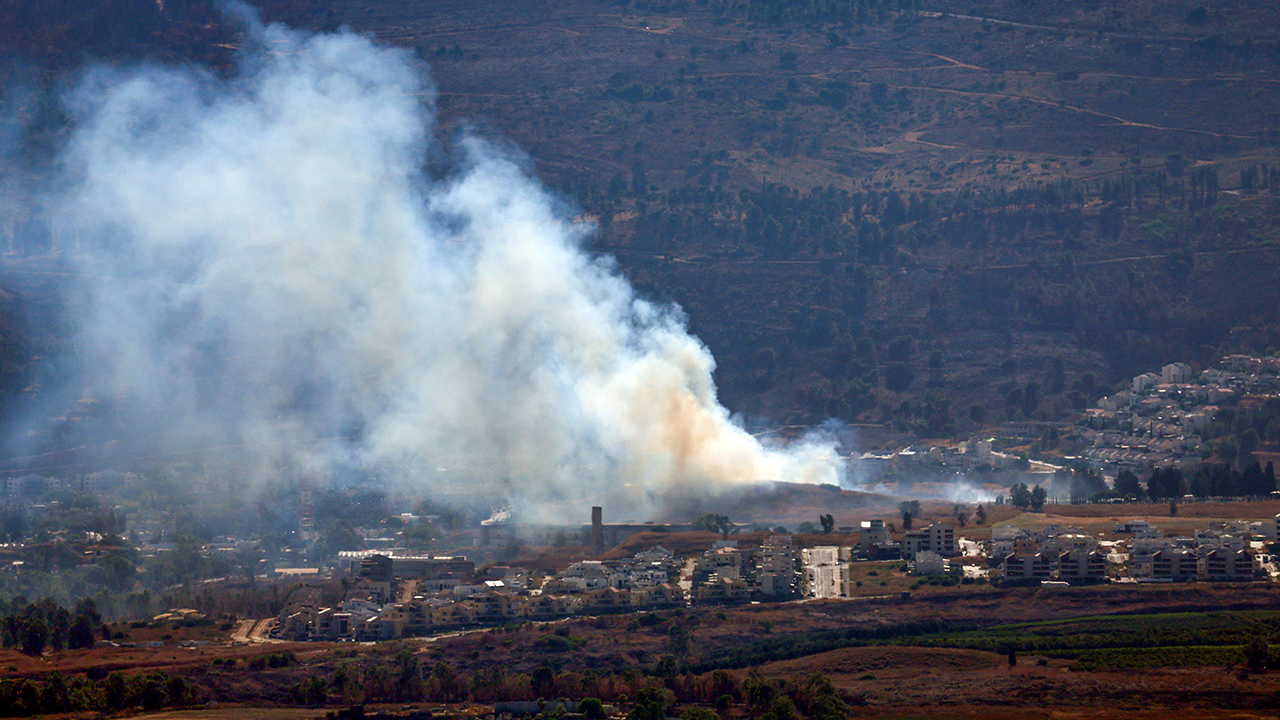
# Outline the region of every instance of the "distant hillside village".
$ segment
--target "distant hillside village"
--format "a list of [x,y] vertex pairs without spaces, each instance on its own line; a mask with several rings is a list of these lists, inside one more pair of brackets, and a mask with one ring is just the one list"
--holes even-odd
[[1263,437],[1271,441],[1280,440],[1280,426],[1265,428],[1262,433],[1250,428],[1241,433],[1234,446],[1224,443],[1214,448],[1208,444],[1206,434],[1222,436],[1222,431],[1206,433],[1214,423],[1225,421],[1220,416],[1223,409],[1245,401],[1265,407],[1280,404],[1280,358],[1232,355],[1224,358],[1219,367],[1207,369],[1195,376],[1187,364],[1179,362],[1164,366],[1159,373],[1150,372],[1134,377],[1130,388],[1100,399],[1095,407],[1086,411],[1079,429],[1081,437],[1090,444],[1084,455],[1096,468],[1113,473],[1125,470],[1140,472],[1156,467],[1172,466],[1188,472],[1200,466],[1210,451],[1230,460],[1253,451]]
[[392,551],[341,552],[336,573],[350,584],[345,601],[327,608],[318,604],[319,591],[298,593],[276,619],[269,635],[288,640],[377,641],[481,626],[552,620],[571,616],[650,611],[683,606],[775,602],[806,598],[831,599],[865,596],[859,577],[897,569],[916,577],[948,585],[976,583],[1079,585],[1111,582],[1160,583],[1192,581],[1239,582],[1276,578],[1276,569],[1268,549],[1276,540],[1277,517],[1261,521],[1239,521],[1206,528],[1186,537],[1169,537],[1147,520],[1135,519],[1118,524],[1110,540],[1077,528],[1051,525],[1035,530],[1013,526],[993,527],[989,543],[957,537],[955,525],[940,522],[905,532],[895,542],[893,528],[880,520],[862,521],[856,544],[799,547],[791,535],[771,534],[753,548],[725,538],[703,552],[680,557],[659,544],[620,560],[582,560],[557,573],[539,574],[522,567],[495,565],[480,569],[464,558],[418,556]]
[[[923,442],[891,452],[869,452],[849,458],[853,475],[868,482],[895,479],[901,484],[925,481],[946,474],[961,475],[974,484],[983,484],[991,473],[1021,473],[1026,481],[1045,485],[1051,502],[1076,502],[1146,495],[1153,498],[1253,496],[1265,495],[1277,490],[1273,466],[1267,471],[1259,461],[1255,478],[1249,467],[1255,453],[1266,449],[1280,455],[1280,358],[1230,354],[1213,367],[1197,373],[1185,363],[1175,362],[1135,377],[1123,389],[1099,399],[1094,407],[1085,409],[1074,426],[1032,421],[1012,422],[998,428],[999,437],[984,436],[956,443]],[[1174,473],[1175,482],[1136,493],[1114,483],[1124,472],[1147,478],[1155,472]],[[1095,473],[1098,481],[1083,484],[1069,474]],[[1236,477],[1222,478],[1224,467],[1240,466]],[[1196,473],[1207,476],[1196,483]]]

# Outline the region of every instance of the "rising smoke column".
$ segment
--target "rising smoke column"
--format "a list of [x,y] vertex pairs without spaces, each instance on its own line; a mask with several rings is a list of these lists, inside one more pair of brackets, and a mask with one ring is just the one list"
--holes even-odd
[[69,177],[62,212],[79,231],[86,283],[77,344],[93,395],[113,410],[119,431],[159,448],[238,446],[264,476],[284,462],[322,468],[353,462],[409,483],[436,483],[441,467],[454,469],[478,493],[507,494],[519,503],[564,498],[647,504],[670,494],[703,494],[762,480],[838,483],[839,465],[829,444],[805,442],[785,450],[764,447],[734,422],[716,399],[711,355],[686,329],[678,310],[639,299],[608,259],[591,258],[579,248],[584,233],[511,158],[474,136],[457,141],[458,163],[445,178],[421,171],[432,148],[433,91],[406,54],[348,33],[306,36],[276,26],[254,30],[257,50],[246,52],[239,77],[227,81],[197,70],[153,67],[91,70],[67,100],[77,127],[63,159]]

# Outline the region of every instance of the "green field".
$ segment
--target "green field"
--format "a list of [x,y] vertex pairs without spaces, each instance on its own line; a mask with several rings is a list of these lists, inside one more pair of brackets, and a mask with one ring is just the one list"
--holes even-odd
[[[1073,661],[1073,669],[1096,670],[1227,665],[1245,662],[1245,647],[1259,638],[1269,646],[1280,644],[1280,611],[1219,611],[1207,612],[1116,615],[979,627],[977,622],[924,621],[882,628],[834,630],[806,633],[803,637],[787,636],[768,638],[703,659],[704,670],[716,667],[739,667],[820,653],[844,647],[888,645],[979,650],[999,653],[1014,652]],[[1268,666],[1280,666],[1280,653],[1271,650]]]

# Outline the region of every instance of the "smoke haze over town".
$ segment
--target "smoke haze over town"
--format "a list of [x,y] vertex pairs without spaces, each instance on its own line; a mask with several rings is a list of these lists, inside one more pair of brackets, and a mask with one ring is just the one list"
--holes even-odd
[[518,152],[472,134],[436,140],[433,86],[407,52],[380,47],[354,33],[306,34],[248,21],[251,28],[232,78],[185,66],[92,67],[63,98],[74,124],[49,195],[63,226],[63,249],[79,268],[63,290],[75,307],[74,344],[80,374],[63,380],[103,409],[74,429],[76,443],[118,442],[124,453],[179,453],[186,448],[219,448],[262,483],[284,468],[323,475],[355,470],[404,486],[466,486],[469,493],[525,503],[562,499],[617,503],[640,512],[668,498],[712,494],[734,485],[770,480],[839,484],[843,471],[832,440],[816,436],[785,448],[762,445],[717,402],[712,356],[688,331],[679,308],[639,298],[608,257],[592,257],[580,248],[592,228],[530,177]]

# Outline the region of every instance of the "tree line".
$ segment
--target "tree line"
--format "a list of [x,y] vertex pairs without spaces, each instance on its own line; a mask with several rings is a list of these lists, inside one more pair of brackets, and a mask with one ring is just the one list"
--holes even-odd
[[1138,484],[1136,475],[1128,470],[1121,471],[1116,480],[1116,490],[1125,497],[1146,498],[1153,500],[1176,500],[1190,494],[1197,498],[1226,497],[1254,497],[1265,496],[1277,490],[1274,464],[1269,460],[1264,468],[1257,462],[1250,463],[1239,471],[1229,465],[1216,463],[1201,465],[1187,476],[1177,467],[1153,468],[1147,480],[1145,489]]
[[149,710],[190,705],[205,698],[207,694],[188,679],[174,673],[152,672],[126,676],[120,673],[111,673],[99,681],[81,674],[67,678],[60,673],[52,673],[41,679],[0,679],[0,715],[8,717],[22,717],[41,714],[77,712],[118,712],[139,707]]
[[[299,706],[398,702],[483,703],[581,697],[579,711],[589,718],[603,718],[602,702],[630,704],[629,720],[655,720],[675,714],[693,720],[713,720],[721,715],[706,708],[713,707],[722,712],[734,706],[745,707],[752,717],[827,720],[847,717],[849,706],[826,677],[816,674],[798,681],[770,679],[754,672],[742,679],[722,670],[700,674],[679,671],[670,658],[651,668],[602,669],[583,673],[556,670],[545,663],[526,673],[510,672],[503,663],[493,663],[468,674],[441,660],[425,664],[417,653],[401,650],[388,657],[371,655],[344,662],[331,674],[316,672],[290,687],[286,695],[272,700]],[[62,712],[114,712],[136,706],[151,710],[195,704],[216,698],[214,690],[176,673],[157,672],[128,676],[116,672],[97,680],[81,675],[68,678],[56,672],[40,678],[0,680],[0,715],[9,717]],[[267,673],[297,662],[286,656],[284,663],[257,657],[248,669]],[[237,660],[214,660],[215,667],[235,667]]]
[[92,598],[84,598],[77,602],[73,611],[59,605],[50,598],[31,604],[22,598],[16,598],[7,604],[0,599],[0,646],[9,649],[17,649],[28,655],[39,656],[47,649],[56,651],[92,648],[99,632],[107,633],[96,605]]
[[[1187,476],[1177,467],[1152,467],[1144,481],[1131,469],[1123,469],[1116,476],[1113,487],[1109,487],[1098,471],[1091,468],[1076,468],[1055,472],[1053,487],[1055,492],[1065,492],[1072,503],[1093,502],[1112,499],[1153,500],[1177,500],[1189,495],[1199,498],[1224,497],[1264,497],[1277,490],[1274,463],[1269,461],[1264,467],[1258,462],[1249,463],[1239,470],[1222,463],[1208,463],[1201,465]],[[1016,483],[1011,487],[1008,503],[1020,509],[1039,513],[1048,499],[1049,490],[1037,484],[1030,488],[1026,483]],[[997,499],[998,504],[1004,501],[1002,497]]]

